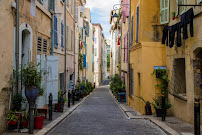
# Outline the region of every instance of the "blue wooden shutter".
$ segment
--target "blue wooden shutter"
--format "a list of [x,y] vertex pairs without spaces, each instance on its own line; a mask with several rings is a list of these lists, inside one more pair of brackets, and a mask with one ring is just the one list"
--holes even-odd
[[138,39],[139,37],[139,5],[137,8],[137,16],[136,29],[136,43],[140,42],[139,41]]
[[54,16],[54,44],[57,48],[58,44],[58,40],[57,29],[57,18],[58,17]]
[[55,12],[54,11],[54,4],[55,0],[49,0],[49,11]]
[[86,68],[86,55],[84,53],[83,57],[84,55],[83,60],[83,68]]
[[131,69],[131,95],[133,95],[133,84],[134,86],[133,81],[133,69]]
[[63,33],[63,29],[64,27],[62,21],[61,23],[61,48],[64,48],[64,44],[63,39],[64,39],[63,36],[64,38]]
[[131,47],[133,44],[133,26],[134,20],[134,16],[132,16],[131,29]]

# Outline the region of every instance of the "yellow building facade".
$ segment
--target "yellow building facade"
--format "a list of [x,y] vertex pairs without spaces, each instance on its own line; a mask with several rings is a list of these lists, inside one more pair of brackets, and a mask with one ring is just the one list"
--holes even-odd
[[[154,85],[158,84],[155,75],[152,75],[155,66],[159,67],[163,66],[164,67],[166,63],[165,54],[165,46],[161,44],[161,37],[162,37],[161,33],[162,29],[159,25],[160,24],[159,19],[159,15],[160,5],[159,1],[148,0],[146,1],[134,0],[130,0],[131,8],[130,19],[131,17],[130,26],[130,46],[129,51],[130,51],[129,55],[130,69],[129,67],[130,81],[129,86],[130,88],[128,100],[128,104],[137,111],[141,113],[141,114],[145,114],[145,103],[135,96],[141,96],[147,101],[152,102],[152,99],[161,94],[161,90]],[[154,109],[151,110],[154,112]]]

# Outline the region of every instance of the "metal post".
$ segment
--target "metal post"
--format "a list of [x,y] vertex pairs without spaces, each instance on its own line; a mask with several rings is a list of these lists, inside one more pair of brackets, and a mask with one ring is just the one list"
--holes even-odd
[[201,100],[197,99],[196,100],[194,103],[194,134],[196,135],[200,135],[200,101]]
[[75,96],[75,90],[73,90],[72,93],[72,103],[74,106]]
[[16,0],[16,9],[17,7],[16,16],[16,39],[15,52],[16,66],[16,72],[17,70],[16,74],[16,78],[15,78],[17,83],[16,84],[16,93],[18,93],[19,87],[19,79],[18,75],[19,67],[19,0]]
[[31,106],[29,106],[29,134],[33,134],[34,128],[34,108],[31,108]]
[[68,107],[70,107],[70,99],[71,101],[70,96],[70,90],[68,90]]
[[165,101],[165,94],[163,92],[162,97],[162,121],[165,121],[166,114]]
[[49,96],[49,121],[52,121],[52,115],[53,107],[52,103],[53,99],[52,93],[50,93]]

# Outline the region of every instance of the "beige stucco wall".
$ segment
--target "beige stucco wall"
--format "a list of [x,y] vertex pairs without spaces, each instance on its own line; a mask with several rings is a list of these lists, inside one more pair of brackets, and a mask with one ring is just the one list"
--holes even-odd
[[[169,99],[170,99],[173,106],[172,107],[170,112],[175,116],[185,121],[193,124],[194,118],[194,96],[195,98],[194,89],[197,89],[194,85],[194,79],[193,60],[195,59],[194,54],[195,49],[200,48],[202,48],[202,16],[200,15],[196,17],[195,17],[193,22],[194,28],[194,37],[190,37],[190,33],[189,24],[188,27],[188,34],[189,38],[185,40],[182,39],[182,46],[177,48],[175,44],[173,48],[166,47],[166,65],[169,71],[169,79],[172,81],[171,79],[173,74],[174,69],[173,68],[173,62],[175,58],[185,58],[185,65],[186,85],[186,96],[184,96],[180,98],[173,95],[173,91],[172,87],[171,86],[171,82],[170,85],[169,90],[172,94],[169,94]],[[180,16],[178,17],[174,20],[172,20],[172,12],[175,12],[175,8],[176,2],[173,0],[171,0],[169,5],[173,4],[170,8],[170,21],[169,25],[172,25],[180,21]],[[192,9],[194,9],[194,13],[195,15],[200,12],[202,11],[202,7],[196,7]],[[188,4],[195,4],[194,1],[188,1],[187,5]],[[187,11],[189,8],[191,7],[187,7]],[[202,108],[201,111],[202,113]]]

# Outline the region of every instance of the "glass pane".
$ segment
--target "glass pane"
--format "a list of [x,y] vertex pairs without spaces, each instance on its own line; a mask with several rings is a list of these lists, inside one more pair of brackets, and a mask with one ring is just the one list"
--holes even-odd
[[165,8],[165,5],[164,7],[165,3],[165,0],[162,0],[162,8]]
[[163,8],[167,8],[168,6],[168,0],[165,0],[165,7]]

